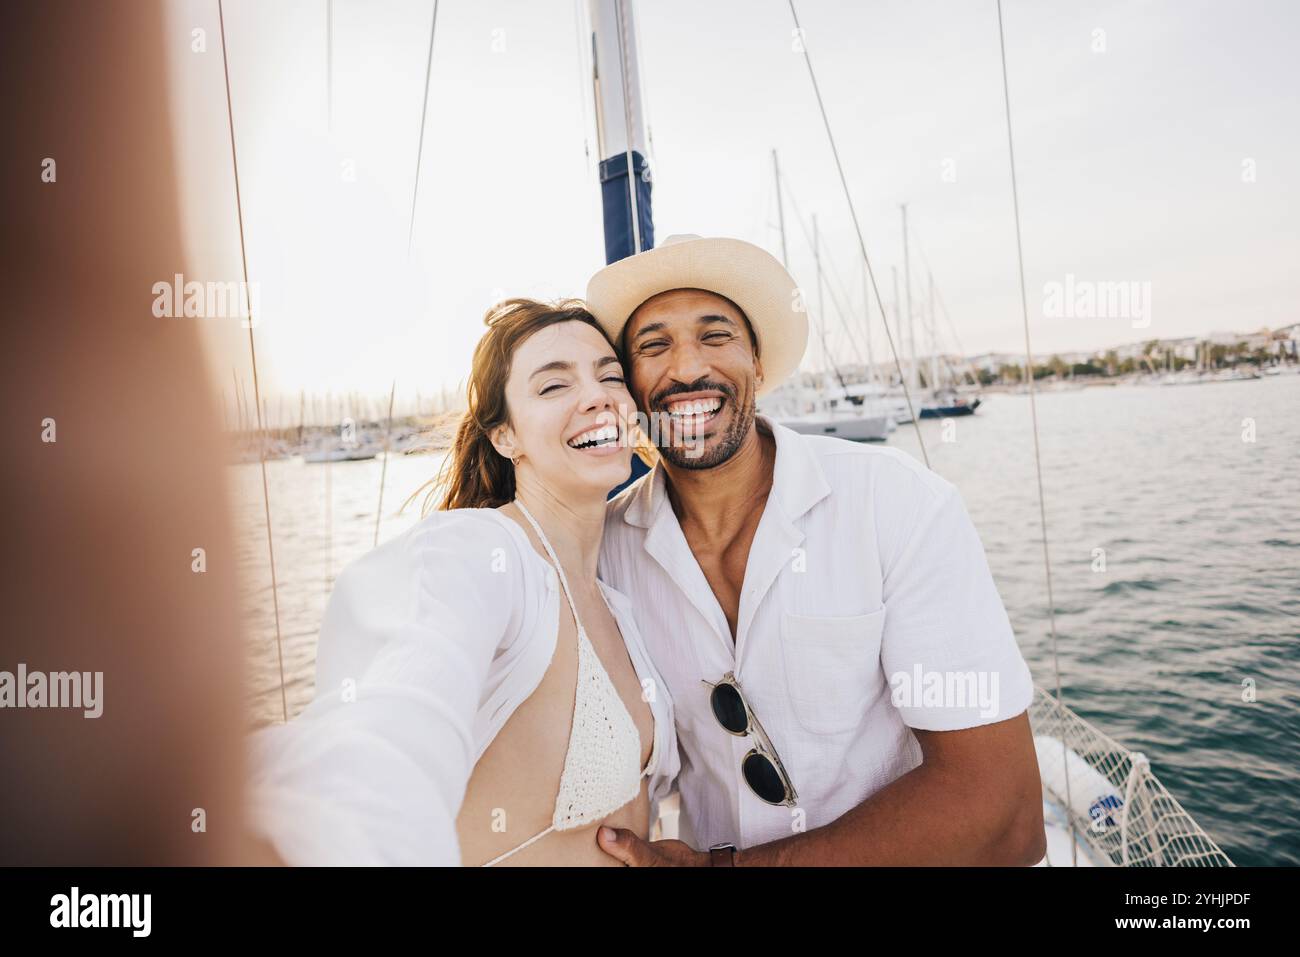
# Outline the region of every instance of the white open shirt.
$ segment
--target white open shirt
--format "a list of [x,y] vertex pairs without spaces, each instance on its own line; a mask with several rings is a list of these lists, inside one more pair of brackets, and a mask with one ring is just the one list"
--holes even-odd
[[[921,750],[910,729],[952,730],[1005,720],[1026,711],[1034,688],[989,570],[979,537],[954,486],[899,450],[803,435],[758,416],[776,440],[775,478],[748,557],[733,646],[727,619],[687,543],[667,495],[660,465],[610,503],[599,576],[631,599],[643,641],[672,698],[680,750],[681,838],[699,850],[724,840],[744,849],[829,823],[922,762]],[[768,805],[748,790],[740,763],[755,741],[724,732],[712,715],[707,685],[731,670],[795,784],[798,808]],[[889,675],[915,675],[918,667],[924,672],[982,673],[989,689],[997,676],[996,711],[979,705],[959,707],[960,698],[893,703]]]
[[[314,701],[289,723],[262,729],[250,736],[249,828],[271,842],[290,865],[453,865],[461,862],[455,823],[474,766],[512,714],[537,689],[553,658],[563,604],[555,570],[534,548],[520,525],[493,508],[439,511],[348,565],[336,580],[320,630]],[[627,598],[601,583],[655,719],[655,765],[648,780],[652,822],[679,769],[671,702],[643,647]]]

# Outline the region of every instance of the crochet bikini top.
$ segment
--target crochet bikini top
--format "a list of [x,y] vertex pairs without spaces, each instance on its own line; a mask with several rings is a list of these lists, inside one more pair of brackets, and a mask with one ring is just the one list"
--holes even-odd
[[555,569],[574,618],[577,631],[578,673],[572,726],[551,825],[519,845],[482,866],[495,865],[552,832],[569,830],[601,820],[638,796],[642,779],[654,768],[658,750],[657,735],[646,767],[638,771],[642,744],[636,725],[604,668],[581,623],[562,566],[542,528],[519,499],[516,504],[539,537]]

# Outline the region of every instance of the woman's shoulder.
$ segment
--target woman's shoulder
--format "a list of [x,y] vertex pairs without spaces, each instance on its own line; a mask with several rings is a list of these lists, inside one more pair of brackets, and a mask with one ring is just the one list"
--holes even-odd
[[524,549],[528,541],[511,530],[508,518],[490,509],[464,509],[436,512],[345,566],[335,581],[321,626],[317,662],[317,685],[334,688],[341,676],[357,675],[389,643],[413,638],[417,648],[436,635],[438,646],[455,644],[458,636],[472,634],[474,645],[504,647],[536,629],[547,597],[545,574],[531,565]]
[[504,573],[527,571],[528,543],[519,526],[495,508],[463,508],[432,512],[402,533],[362,557],[412,562],[425,570],[450,570],[447,563],[455,562],[463,571],[497,575]]
[[509,541],[517,545],[518,539],[512,532],[512,522],[497,508],[463,508],[434,511],[425,516],[408,531],[414,538],[423,539],[434,536],[445,537],[482,538],[499,542]]
[[347,604],[349,596],[372,608],[379,604],[411,608],[413,598],[417,605],[427,605],[419,596],[436,598],[438,604],[462,602],[479,604],[490,598],[506,602],[546,589],[544,569],[535,568],[535,555],[521,529],[506,516],[491,508],[434,511],[419,522],[344,566],[334,584],[332,603]]
[[481,537],[489,539],[519,541],[512,533],[512,528],[519,527],[498,509],[486,508],[463,508],[432,511],[403,534],[422,540],[431,537]]

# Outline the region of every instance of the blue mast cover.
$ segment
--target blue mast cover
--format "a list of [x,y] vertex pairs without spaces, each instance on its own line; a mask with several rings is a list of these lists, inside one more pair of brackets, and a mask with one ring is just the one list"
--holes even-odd
[[[627,180],[627,153],[619,153],[600,162],[600,173],[607,265],[628,257],[635,253],[632,230],[632,202]],[[653,248],[654,242],[649,165],[640,152],[633,151],[633,167],[636,174],[636,201],[642,251]],[[608,497],[612,498],[633,482],[648,472],[649,468],[639,455],[633,454],[629,478],[610,492]]]
[[[633,255],[635,251],[632,230],[632,203],[627,181],[627,153],[621,152],[601,161],[599,168],[602,196],[606,262],[610,264]],[[640,228],[641,250],[653,249],[654,243],[649,164],[639,151],[632,152],[635,173],[637,216]]]

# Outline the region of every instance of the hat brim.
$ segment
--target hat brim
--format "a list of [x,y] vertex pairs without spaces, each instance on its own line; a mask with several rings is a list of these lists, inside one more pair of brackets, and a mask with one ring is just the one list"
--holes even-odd
[[586,298],[588,307],[613,342],[619,344],[624,328],[632,313],[649,298],[669,290],[694,288],[716,293],[733,301],[745,313],[757,337],[764,376],[756,391],[759,397],[777,387],[797,369],[808,343],[808,322],[796,284],[782,264],[760,247],[740,240],[724,238],[699,238],[667,244],[611,264],[594,275],[589,283]]

